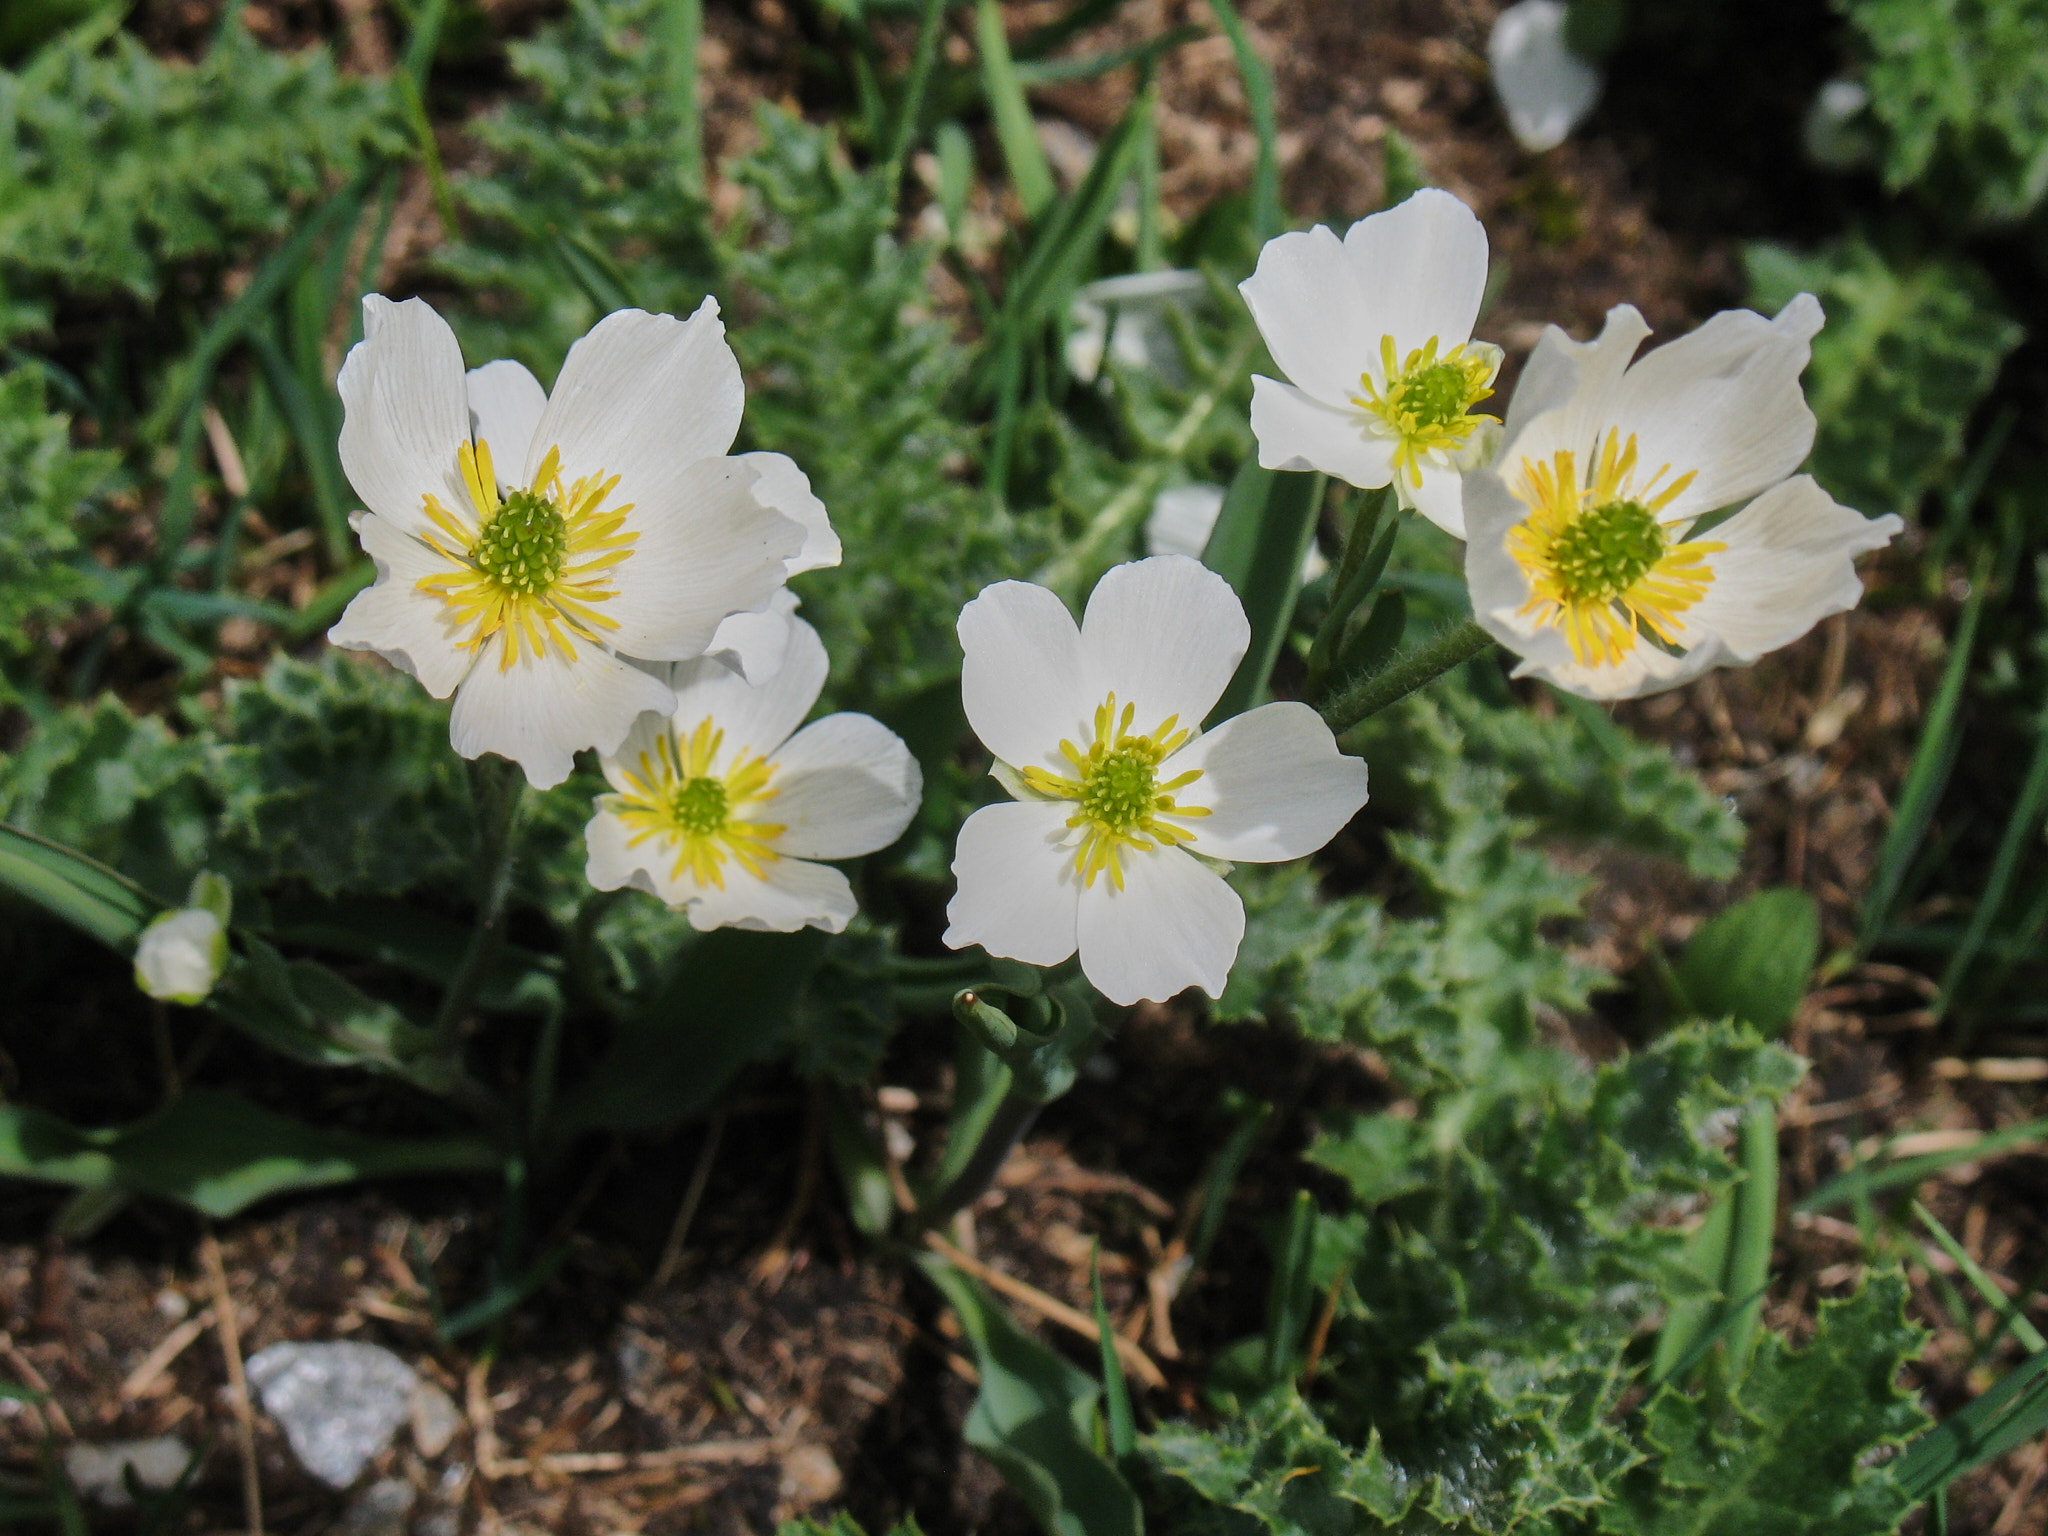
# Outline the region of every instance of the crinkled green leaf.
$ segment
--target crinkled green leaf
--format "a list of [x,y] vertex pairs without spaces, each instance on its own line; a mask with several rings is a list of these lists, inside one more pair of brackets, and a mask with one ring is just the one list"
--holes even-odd
[[1776,1035],[1790,1024],[1804,997],[1819,955],[1821,938],[1818,908],[1811,895],[1790,887],[1773,886],[1716,915],[1688,941],[1674,970],[1686,1004],[1697,1017],[1728,1017]]
[[2038,205],[2048,188],[2048,12],[2033,4],[2002,0],[1833,0],[1847,20],[1864,60],[1863,76],[1873,115],[1884,129],[1883,172],[1888,187],[1920,186],[1942,206],[1985,220],[2016,220]]
[[1801,290],[1819,297],[1829,321],[1815,340],[1804,389],[1820,425],[1810,468],[1822,486],[1844,504],[1871,516],[1894,512],[1911,518],[1926,493],[1941,486],[1961,465],[1966,425],[2024,332],[2003,310],[1981,270],[1959,256],[1894,263],[1861,237],[1848,236],[1808,256],[1773,245],[1752,245],[1744,252],[1754,305],[1773,312]]
[[1915,1501],[1879,1454],[1902,1445],[1929,1422],[1911,1395],[1898,1387],[1899,1369],[1918,1352],[1924,1333],[1904,1316],[1908,1288],[1897,1273],[1882,1273],[1847,1300],[1823,1304],[1811,1343],[1797,1351],[1775,1337],[1766,1337],[1745,1380],[1734,1393],[1713,1382],[1697,1396],[1666,1388],[1643,1411],[1643,1433],[1649,1454],[1602,1513],[1598,1529],[1619,1536],[1870,1536],[1892,1532]]
[[[81,566],[81,529],[87,525],[87,500],[110,480],[117,461],[112,453],[74,448],[69,417],[46,410],[45,380],[32,368],[19,368],[0,376],[0,506],[6,509],[0,520],[0,659],[13,669],[40,649],[36,626],[61,619],[91,592],[91,577]],[[0,674],[0,702],[13,691],[5,674]]]

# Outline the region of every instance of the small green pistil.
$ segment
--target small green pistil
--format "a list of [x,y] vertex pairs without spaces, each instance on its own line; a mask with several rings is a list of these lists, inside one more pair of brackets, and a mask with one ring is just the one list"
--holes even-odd
[[478,568],[502,589],[528,597],[548,590],[559,576],[566,562],[568,540],[565,519],[550,501],[527,490],[509,492],[498,512],[483,526],[472,554]]
[[1666,536],[1652,511],[1636,501],[1615,501],[1582,510],[1556,539],[1552,552],[1558,583],[1573,601],[1603,603],[1618,598],[1655,567],[1666,551]]
[[1147,745],[1130,745],[1111,750],[1089,772],[1083,785],[1079,803],[1084,814],[1105,828],[1121,833],[1129,833],[1145,824],[1153,810],[1156,796],[1156,758]]
[[1448,427],[1465,416],[1470,405],[1472,381],[1466,370],[1450,363],[1434,363],[1399,380],[1399,409],[1404,414],[1412,415],[1420,427]]
[[725,784],[720,780],[709,776],[684,779],[673,793],[673,810],[676,823],[688,834],[711,835],[723,831],[728,821],[728,798]]

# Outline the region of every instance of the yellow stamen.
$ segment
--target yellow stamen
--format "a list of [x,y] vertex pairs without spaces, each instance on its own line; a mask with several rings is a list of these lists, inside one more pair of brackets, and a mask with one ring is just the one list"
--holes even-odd
[[1401,361],[1392,335],[1383,335],[1380,346],[1384,384],[1376,384],[1370,372],[1361,374],[1362,394],[1352,396],[1352,403],[1375,418],[1397,440],[1392,459],[1397,481],[1405,479],[1411,488],[1421,486],[1423,460],[1431,455],[1448,456],[1462,452],[1473,432],[1483,423],[1497,423],[1497,418],[1470,409],[1493,394],[1491,386],[1502,358],[1490,345],[1467,351],[1472,343],[1461,343],[1438,356],[1439,340],[1435,335]]
[[1210,814],[1208,807],[1179,805],[1175,794],[1202,777],[1203,770],[1191,769],[1163,783],[1158,781],[1158,766],[1192,738],[1192,730],[1178,727],[1178,716],[1169,716],[1148,734],[1134,734],[1135,706],[1126,702],[1120,713],[1114,691],[1095,712],[1093,737],[1085,751],[1069,740],[1059,742],[1060,753],[1075,770],[1071,778],[1032,765],[1021,769],[1026,786],[1042,796],[1079,802],[1067,825],[1083,832],[1075,854],[1075,869],[1088,887],[1106,870],[1115,889],[1125,889],[1122,855],[1125,849],[1145,851],[1194,843],[1195,833],[1160,817],[1201,818]]
[[740,813],[774,798],[780,792],[770,786],[773,764],[743,748],[721,770],[717,765],[725,734],[707,717],[686,736],[678,729],[665,730],[652,753],[642,752],[633,767],[620,769],[625,790],[605,798],[609,807],[631,830],[629,848],[657,840],[673,855],[671,878],[722,891],[725,887],[725,865],[731,860],[756,879],[780,856],[771,845],[787,828],[783,825],[747,819]]

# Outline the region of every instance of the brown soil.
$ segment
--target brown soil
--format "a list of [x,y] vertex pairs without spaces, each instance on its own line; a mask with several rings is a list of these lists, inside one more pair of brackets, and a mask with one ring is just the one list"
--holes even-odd
[[[381,1470],[415,1485],[419,1536],[477,1532],[762,1532],[790,1513],[845,1506],[874,1529],[914,1511],[929,1532],[1028,1532],[1028,1517],[958,1434],[973,1388],[956,1326],[923,1283],[857,1240],[816,1157],[801,1087],[770,1075],[731,1111],[674,1273],[654,1281],[706,1133],[600,1148],[553,1203],[583,1209],[563,1269],[488,1352],[436,1343],[431,1308],[479,1293],[489,1237],[470,1214],[490,1192],[461,1186],[407,1187],[297,1203],[225,1225],[217,1235],[244,1354],[281,1339],[351,1337],[391,1346],[464,1407],[465,1428],[433,1458],[402,1437]],[[1253,1031],[1204,1027],[1176,1010],[1144,1009],[1011,1163],[963,1236],[982,1263],[1061,1304],[1086,1309],[1089,1244],[1099,1237],[1109,1310],[1160,1372],[1142,1410],[1160,1416],[1192,1409],[1206,1352],[1257,1325],[1262,1266],[1254,1236],[1267,1188],[1285,1186],[1310,1111],[1383,1094],[1370,1062]],[[1468,199],[1485,219],[1508,278],[1482,330],[1519,355],[1552,319],[1586,336],[1613,302],[1633,302],[1666,333],[1739,296],[1733,247],[1661,224],[1642,155],[1595,132],[1534,163],[1510,141],[1487,95],[1482,58],[1492,0],[1249,0],[1244,13],[1279,82],[1287,197],[1297,212],[1346,219],[1377,205],[1385,135],[1404,134],[1433,178]],[[1873,603],[1758,666],[1620,711],[1629,727],[1668,742],[1738,804],[1751,835],[1741,877],[1720,889],[1621,857],[1572,853],[1599,877],[1578,944],[1597,962],[1622,971],[1740,893],[1770,881],[1801,885],[1821,901],[1831,947],[1846,946],[1940,656],[1948,615],[1917,599],[1907,551],[1879,569]],[[45,1428],[60,1442],[177,1433],[206,1454],[197,1499],[209,1531],[242,1522],[235,1416],[201,1230],[160,1211],[137,1211],[85,1246],[21,1238],[0,1245],[0,1373],[49,1387],[53,1406],[0,1416],[0,1461],[30,1470]],[[2028,1069],[1942,1058],[1926,977],[1869,964],[1831,975],[1802,1012],[1793,1042],[1816,1066],[1782,1118],[1786,1207],[1878,1137],[1994,1128],[2042,1113],[2040,1082],[1998,1080]],[[1166,193],[1182,215],[1247,181],[1254,145],[1227,44],[1213,36],[1180,49],[1160,69]],[[1264,1089],[1282,1108],[1236,1199],[1217,1261],[1184,1283],[1167,1322],[1152,1312],[1192,1195],[1192,1148],[1219,1134],[1203,1117],[1223,1081]],[[2048,1264],[2040,1157],[1954,1167],[1921,1196],[2001,1285],[2030,1292]],[[799,90],[783,0],[711,7],[706,55],[713,152],[739,147],[753,100]],[[1954,1266],[1921,1245],[1889,1241],[1915,1280],[1917,1315],[1935,1337],[1914,1378],[1932,1409],[1953,1412],[2014,1357],[2011,1343],[1983,1362],[1934,1279]],[[1871,1256],[1855,1226],[1828,1215],[1790,1218],[1776,1254],[1775,1322],[1802,1329],[1817,1299],[1853,1288]],[[337,35],[354,67],[380,68],[399,29],[377,0],[251,0],[251,25],[280,45]],[[2015,1536],[2048,1526],[2047,1454],[2037,1444],[1953,1490],[1950,1531]],[[881,1105],[912,1144],[937,1134],[949,1089],[947,1025],[927,1020],[900,1038]],[[286,1533],[324,1530],[347,1502],[299,1472],[273,1425],[255,1416],[266,1524]],[[144,0],[142,30],[157,47],[201,47],[219,0]],[[1135,0],[1078,52],[1208,18],[1199,0]],[[1045,91],[1040,108],[1093,135],[1115,120],[1125,81]],[[54,1206],[14,1197],[0,1231],[33,1232]],[[500,26],[528,28],[546,7],[486,0]],[[1017,1315],[1063,1346],[1080,1346],[1034,1302]],[[1061,7],[1012,6],[1018,28]],[[413,253],[436,235],[421,201]]]

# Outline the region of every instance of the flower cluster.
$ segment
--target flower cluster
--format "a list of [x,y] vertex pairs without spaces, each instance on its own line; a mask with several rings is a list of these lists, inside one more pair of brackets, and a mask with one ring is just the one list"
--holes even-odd
[[[795,463],[775,453],[732,454],[745,388],[712,300],[688,320],[627,310],[607,317],[571,349],[552,392],[509,360],[466,371],[452,330],[423,303],[365,299],[365,338],[342,367],[342,462],[366,506],[354,525],[378,572],[331,632],[336,645],[376,651],[452,704],[451,744],[466,757],[498,753],[544,790],[567,778],[576,752],[593,749],[607,783],[585,833],[590,884],[651,892],[701,928],[844,929],[858,905],[839,861],[886,848],[914,819],[923,778],[905,743],[872,718],[842,713],[804,724],[828,680],[827,652],[785,583],[841,557],[826,510]],[[1395,498],[1465,544],[1473,619],[1520,658],[1517,671],[1597,699],[1629,697],[1754,659],[1860,599],[1853,556],[1886,543],[1901,524],[1842,509],[1799,468],[1815,432],[1798,383],[1822,314],[1806,295],[1772,319],[1736,310],[1637,360],[1648,326],[1626,305],[1586,344],[1550,328],[1527,361],[1504,419],[1490,411],[1502,350],[1473,336],[1487,287],[1488,239],[1470,208],[1432,189],[1337,235],[1322,227],[1273,239],[1240,290],[1284,380],[1254,378],[1251,421],[1265,468],[1319,471]],[[959,615],[964,709],[1010,799],[975,811],[959,832],[945,942],[1042,967],[1078,962],[1095,989],[1117,1004],[1223,987],[1244,931],[1244,908],[1224,878],[1234,862],[1298,859],[1323,847],[1366,802],[1367,771],[1307,704],[1283,701],[1211,721],[1251,644],[1238,594],[1199,562],[1222,492],[1198,485],[1163,494],[1147,536],[1156,553],[1103,576],[1079,624],[1054,592],[1014,580],[987,587]],[[188,996],[225,939],[183,913],[152,933],[141,959],[158,995]],[[1117,298],[1166,291],[1149,277],[1126,281]]]

